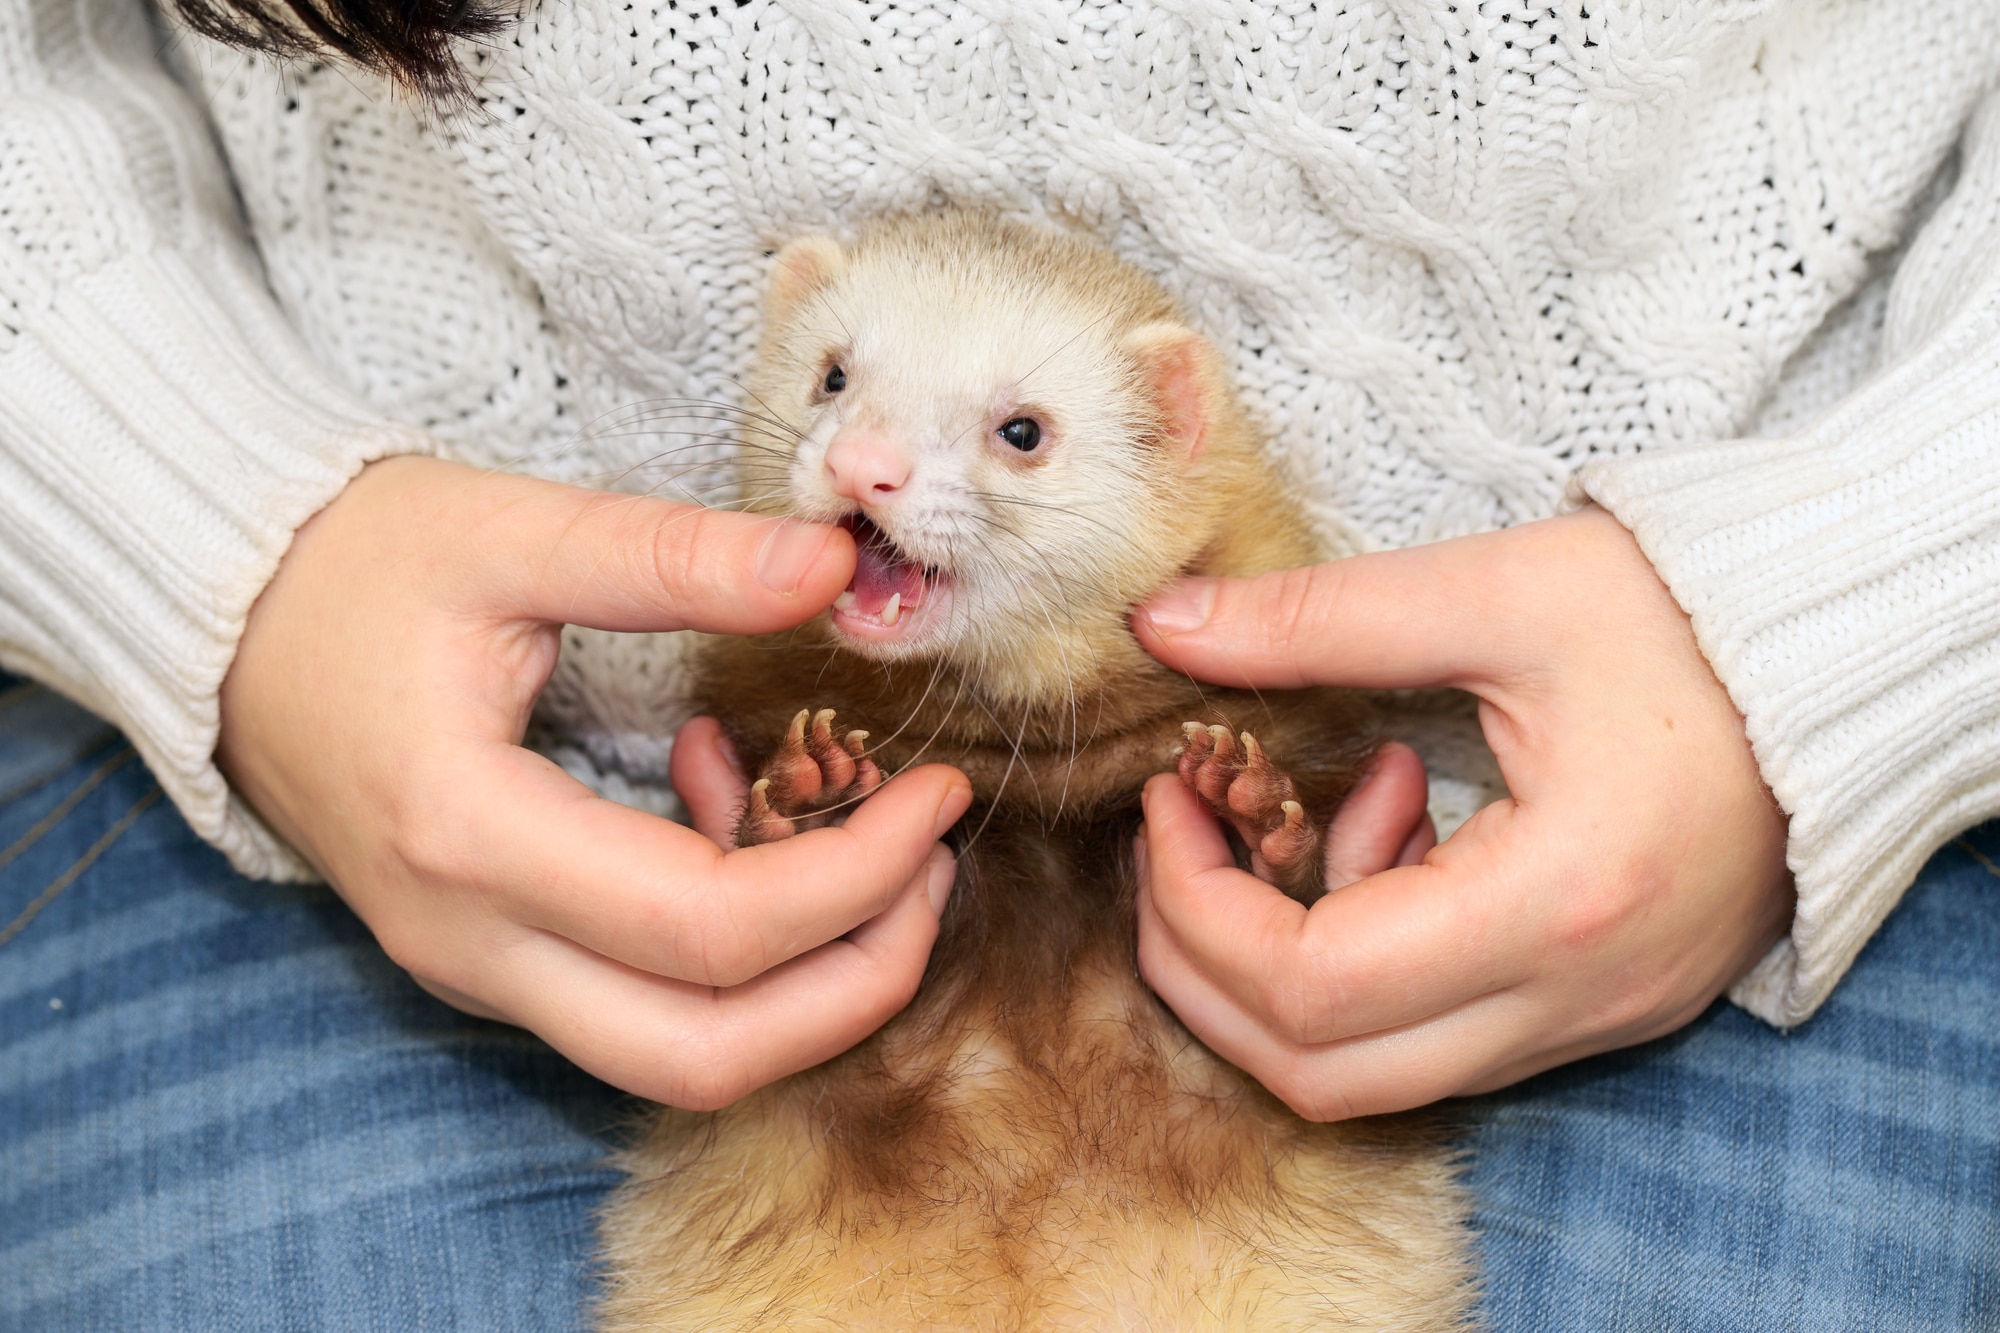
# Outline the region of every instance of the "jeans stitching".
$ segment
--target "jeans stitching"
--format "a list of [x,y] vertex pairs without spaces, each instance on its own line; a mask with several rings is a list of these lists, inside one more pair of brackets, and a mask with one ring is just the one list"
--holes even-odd
[[162,789],[155,785],[137,801],[66,870],[37,895],[17,917],[0,932],[0,948],[4,946],[21,933],[35,917],[57,896],[72,884],[136,823],[139,818],[164,795]]
[[4,851],[0,851],[0,871],[10,864],[61,822],[92,791],[114,772],[135,757],[136,752],[128,746],[119,750],[95,769],[53,809]]
[[82,745],[76,747],[39,775],[31,777],[0,793],[0,806],[7,805],[38,790],[71,768],[106,748],[106,742],[122,739],[114,729],[106,726],[91,734]]
[[1954,845],[1969,855],[1990,874],[2000,879],[2000,866],[1965,839],[1955,840]]

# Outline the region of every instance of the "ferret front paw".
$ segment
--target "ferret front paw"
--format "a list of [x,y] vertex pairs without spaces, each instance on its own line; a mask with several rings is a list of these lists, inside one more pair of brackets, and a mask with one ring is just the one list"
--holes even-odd
[[1236,831],[1249,851],[1252,872],[1298,900],[1310,902],[1324,890],[1322,829],[1306,815],[1292,778],[1273,764],[1251,732],[1233,734],[1226,726],[1206,726],[1192,721],[1182,724],[1186,742],[1175,751],[1180,779]]
[[834,709],[808,710],[798,712],[777,752],[761,768],[736,831],[737,846],[744,847],[781,840],[806,830],[832,824],[841,811],[873,792],[884,781],[879,768],[863,749],[869,732],[854,730],[837,739],[833,731]]

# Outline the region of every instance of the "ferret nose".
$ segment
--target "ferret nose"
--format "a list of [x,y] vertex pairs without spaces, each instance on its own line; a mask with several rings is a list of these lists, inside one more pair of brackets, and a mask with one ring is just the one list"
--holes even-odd
[[846,428],[837,433],[825,452],[824,466],[832,487],[837,494],[865,505],[880,505],[891,501],[910,479],[911,464],[905,451],[883,434],[867,429]]

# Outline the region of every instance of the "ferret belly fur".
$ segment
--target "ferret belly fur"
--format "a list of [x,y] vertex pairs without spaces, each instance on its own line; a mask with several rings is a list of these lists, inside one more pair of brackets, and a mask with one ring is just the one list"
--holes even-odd
[[[857,647],[825,618],[795,633],[710,643],[702,654],[700,704],[721,719],[753,774],[778,750],[800,709],[837,709],[839,726],[869,729],[869,754],[884,772],[935,759],[958,764],[973,780],[976,802],[955,833],[961,868],[923,984],[910,1007],[854,1050],[707,1116],[661,1109],[624,1160],[630,1176],[604,1218],[606,1293],[598,1315],[605,1330],[897,1329],[1442,1330],[1469,1327],[1474,1274],[1447,1127],[1427,1115],[1309,1124],[1192,1037],[1136,975],[1133,843],[1143,782],[1173,766],[1187,720],[1254,733],[1321,824],[1365,768],[1377,741],[1365,702],[1334,690],[1259,695],[1197,686],[1139,652],[1124,618],[1130,606],[1181,572],[1245,574],[1311,562],[1319,549],[1208,352],[1153,283],[1081,240],[959,213],[879,224],[850,249],[817,240],[787,249],[772,288],[745,457],[776,459],[756,508],[830,519],[796,484],[826,441],[810,424],[827,408],[797,384],[856,383],[836,415],[862,421],[871,321],[887,318],[856,295],[886,286],[920,313],[982,284],[1006,291],[988,320],[1054,300],[1075,308],[1041,339],[1077,355],[1071,327],[1121,369],[1113,388],[1137,403],[1125,448],[1146,501],[1131,530],[1075,534],[1034,505],[987,505],[1014,537],[1048,546],[1050,578],[1075,565],[1095,593],[1066,592],[1071,618],[1015,618],[981,599],[976,557],[924,552],[925,577],[957,580],[947,612],[969,623],[910,650]],[[1004,483],[1063,491],[1056,465],[997,452],[967,465],[1013,470],[973,490],[994,498]],[[967,371],[1007,387],[995,416],[1019,412],[1037,373],[1004,366]],[[1031,405],[1058,447],[1082,440],[1081,427],[1041,399]],[[886,510],[871,538],[908,551],[923,535]],[[1058,403],[1087,384],[1044,389]],[[1021,628],[1047,621],[1052,642]],[[983,403],[958,408],[976,426]]]

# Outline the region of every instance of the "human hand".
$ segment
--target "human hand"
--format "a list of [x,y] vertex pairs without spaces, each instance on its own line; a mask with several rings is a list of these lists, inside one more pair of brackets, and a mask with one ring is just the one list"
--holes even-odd
[[1605,512],[1590,510],[1505,531],[1245,580],[1190,580],[1158,596],[1133,618],[1142,642],[1164,661],[1209,682],[1255,686],[1458,687],[1479,696],[1481,724],[1513,796],[1488,806],[1415,864],[1397,865],[1424,844],[1412,830],[1409,759],[1396,758],[1337,815],[1327,848],[1336,888],[1308,909],[1235,868],[1219,825],[1174,776],[1149,783],[1138,916],[1141,973],[1195,1034],[1310,1119],[1335,1119],[1414,1107],[1445,1096],[1491,1090],[1563,1062],[1656,1037],[1689,1022],[1768,949],[1789,925],[1794,897],[1785,863],[1786,819],[1763,786],[1738,714],[1697,648],[1689,623],[1625,529]]
[[[965,777],[940,764],[905,772],[855,809],[846,823],[767,846],[727,851],[696,831],[604,801],[518,742],[557,658],[561,623],[627,631],[691,628],[739,634],[799,624],[829,605],[853,575],[854,547],[844,531],[583,490],[417,457],[374,463],[304,528],[253,610],[224,688],[218,760],[237,788],[345,897],[393,959],[433,993],[464,1010],[528,1027],[587,1070],[623,1088],[682,1107],[709,1109],[853,1045],[909,1001],[928,957],[954,866],[938,839],[970,803]],[[682,773],[718,775],[719,735],[698,734]]]

